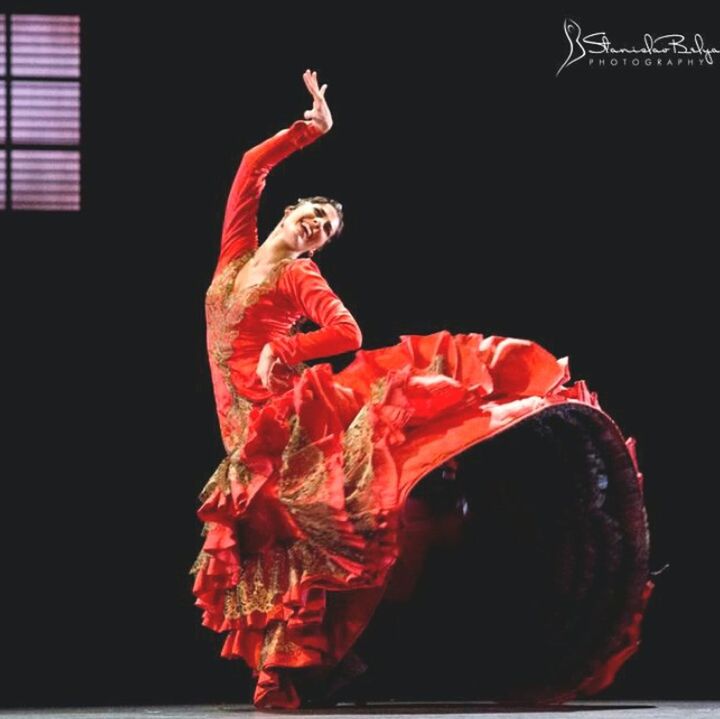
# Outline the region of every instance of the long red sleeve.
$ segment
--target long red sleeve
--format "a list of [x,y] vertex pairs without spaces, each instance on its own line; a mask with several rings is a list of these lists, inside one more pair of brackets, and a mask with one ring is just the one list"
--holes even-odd
[[293,365],[304,360],[334,355],[359,349],[362,344],[362,333],[355,319],[325,280],[318,267],[312,260],[304,259],[293,262],[286,274],[289,291],[304,315],[320,326],[318,330],[274,339],[271,343],[275,355],[286,364]]
[[319,137],[322,133],[314,123],[299,120],[286,129],[282,130],[245,153],[232,184],[226,207],[222,231],[220,255],[216,272],[221,270],[230,260],[249,250],[254,250],[258,247],[257,213],[261,194],[265,186],[268,173],[277,164],[295,151],[311,143]]

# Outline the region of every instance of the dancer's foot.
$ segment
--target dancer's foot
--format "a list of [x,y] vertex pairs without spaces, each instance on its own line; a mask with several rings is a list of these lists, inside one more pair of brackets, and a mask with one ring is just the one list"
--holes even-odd
[[356,700],[354,695],[357,684],[357,680],[365,674],[368,668],[364,661],[351,649],[345,656],[331,671],[327,677],[317,682],[313,688],[306,686],[301,694],[301,708],[327,708],[336,706],[339,701],[343,701],[346,697],[352,701]]

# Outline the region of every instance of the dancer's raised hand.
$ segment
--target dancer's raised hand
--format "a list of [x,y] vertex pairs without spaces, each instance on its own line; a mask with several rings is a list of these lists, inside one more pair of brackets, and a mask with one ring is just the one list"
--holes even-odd
[[311,121],[324,133],[328,132],[332,126],[333,122],[329,108],[324,96],[327,88],[327,83],[319,87],[317,79],[317,72],[307,69],[303,75],[303,79],[307,87],[313,98],[313,108],[304,112],[305,119]]

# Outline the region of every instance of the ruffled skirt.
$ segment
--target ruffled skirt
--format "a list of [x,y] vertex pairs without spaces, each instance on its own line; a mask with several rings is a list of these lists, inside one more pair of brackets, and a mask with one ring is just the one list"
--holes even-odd
[[335,374],[326,362],[305,369],[289,391],[236,413],[243,441],[222,461],[200,494],[204,544],[190,571],[194,576],[193,592],[205,627],[226,635],[220,655],[229,659],[243,659],[257,679],[254,701],[259,708],[298,708],[303,700],[292,670],[336,667],[364,631],[387,590],[393,569],[412,535],[408,497],[423,477],[457,459],[463,452],[527,420],[552,414],[564,423],[582,415],[586,437],[609,450],[609,481],[622,486],[626,498],[622,531],[628,546],[622,587],[614,589],[616,617],[605,640],[593,646],[581,676],[521,687],[516,693],[525,698],[556,702],[600,690],[612,681],[618,668],[638,647],[640,621],[653,584],[647,578],[648,537],[634,439],[625,439],[582,380],[570,385],[567,358],[559,359],[529,340],[442,331],[428,335],[404,335],[396,346],[360,351],[345,369]]

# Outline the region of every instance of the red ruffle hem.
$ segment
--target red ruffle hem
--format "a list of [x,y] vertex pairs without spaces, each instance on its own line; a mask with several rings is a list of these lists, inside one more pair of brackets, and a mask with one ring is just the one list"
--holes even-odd
[[[254,701],[258,708],[298,708],[302,701],[292,669],[333,667],[340,662],[367,627],[388,587],[404,542],[412,531],[402,514],[412,490],[430,473],[448,463],[463,469],[463,452],[519,426],[574,427],[576,442],[602,449],[604,480],[615,493],[617,542],[623,542],[622,571],[611,589],[612,601],[604,606],[605,632],[585,647],[579,671],[549,682],[541,679],[502,693],[499,699],[520,698],[553,703],[596,693],[611,683],[621,665],[637,650],[642,616],[653,585],[648,576],[648,533],[634,439],[625,439],[583,380],[570,384],[567,358],[558,359],[534,342],[522,339],[443,332],[426,335],[403,335],[396,346],[358,351],[352,363],[336,374],[327,362],[305,368],[288,391],[247,407],[242,444],[221,462],[201,493],[197,515],[204,523],[204,544],[192,568],[196,605],[202,609],[202,625],[225,635],[221,657],[244,660],[257,679]],[[556,593],[561,596],[566,585],[559,581]]]

